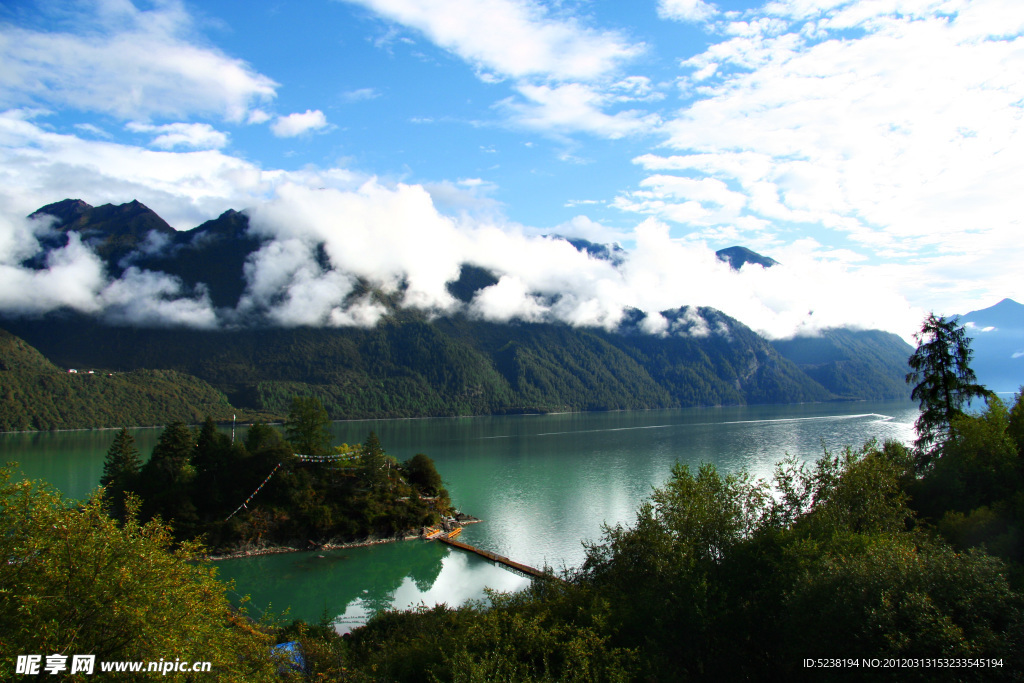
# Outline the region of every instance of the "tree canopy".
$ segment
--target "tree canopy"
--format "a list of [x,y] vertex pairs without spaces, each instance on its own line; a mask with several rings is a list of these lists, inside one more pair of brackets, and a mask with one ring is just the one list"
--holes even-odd
[[309,455],[322,455],[329,452],[332,436],[330,430],[330,421],[328,414],[319,398],[308,396],[295,396],[292,400],[288,417],[285,423],[286,438],[292,443],[298,453]]

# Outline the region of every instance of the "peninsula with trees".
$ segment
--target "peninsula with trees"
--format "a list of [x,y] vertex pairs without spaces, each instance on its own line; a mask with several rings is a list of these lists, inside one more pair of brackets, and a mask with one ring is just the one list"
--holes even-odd
[[453,515],[450,498],[431,458],[421,453],[402,463],[387,454],[372,431],[362,445],[331,445],[328,416],[316,398],[295,397],[283,432],[262,422],[250,426],[244,439],[234,442],[209,419],[197,430],[181,422],[170,423],[162,432],[150,458],[144,464],[128,430],[120,430],[106,455],[102,480],[108,512],[121,521],[137,515],[144,520],[160,518],[172,523],[174,537],[180,540],[201,538],[213,553],[250,552],[276,547],[307,550],[332,544],[403,537],[436,525]]

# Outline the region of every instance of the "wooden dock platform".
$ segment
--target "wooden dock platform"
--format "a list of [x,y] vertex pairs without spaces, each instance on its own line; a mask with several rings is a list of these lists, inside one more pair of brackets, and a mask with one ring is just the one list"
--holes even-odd
[[498,563],[532,577],[549,579],[558,578],[553,575],[496,554],[447,537],[444,533],[436,537],[437,540],[447,544],[478,555],[490,560]]

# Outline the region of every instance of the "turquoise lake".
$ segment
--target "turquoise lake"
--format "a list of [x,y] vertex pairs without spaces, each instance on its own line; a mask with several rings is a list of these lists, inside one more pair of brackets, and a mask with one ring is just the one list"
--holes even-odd
[[[872,438],[911,441],[918,407],[912,402],[855,402],[548,415],[335,422],[335,443],[360,443],[374,430],[387,452],[402,461],[421,451],[434,459],[456,506],[483,521],[466,527],[459,539],[535,567],[575,567],[584,560],[583,540],[600,540],[603,524],[630,524],[640,503],[667,479],[675,461],[695,467],[709,461],[725,472],[744,468],[758,477],[770,478],[775,463],[788,454],[814,461],[825,447],[834,451]],[[333,551],[273,555],[221,561],[217,565],[222,578],[235,580],[235,598],[250,595],[252,612],[289,610],[288,617],[315,620],[326,614],[343,631],[362,623],[377,610],[485,599],[485,588],[514,592],[530,580],[484,559],[434,543],[409,541]],[[0,435],[0,460],[18,462],[17,470],[30,478],[42,478],[72,497],[83,497],[96,487],[114,431],[88,431]],[[147,456],[159,436],[159,429],[133,431],[141,452]]]

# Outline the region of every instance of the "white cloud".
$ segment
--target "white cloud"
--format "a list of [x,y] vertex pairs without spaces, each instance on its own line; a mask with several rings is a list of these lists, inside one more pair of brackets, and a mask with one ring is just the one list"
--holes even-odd
[[209,329],[217,327],[219,323],[208,296],[203,292],[191,297],[184,293],[179,279],[163,274],[131,267],[118,279],[110,282],[97,296],[97,307],[102,307],[104,316],[108,321],[117,324],[163,327],[184,326]]
[[0,106],[66,106],[109,114],[124,119],[144,120],[153,117],[183,118],[193,114],[215,115],[231,121],[242,121],[255,104],[275,98],[277,84],[239,59],[232,58],[213,48],[198,46],[188,38],[192,23],[179,2],[161,2],[152,10],[138,10],[130,3],[84,3],[81,10],[50,32],[0,25]]
[[14,314],[35,315],[58,309],[69,308],[86,314],[99,314],[114,324],[133,324],[151,326],[185,326],[211,328],[220,324],[205,293],[194,296],[183,295],[180,281],[165,274],[129,268],[119,280],[109,280],[101,260],[81,240],[77,233],[69,233],[66,245],[49,252],[43,268],[36,270],[19,265],[19,251],[24,255],[24,243],[16,249],[3,238],[24,229],[28,222],[0,216],[0,310]]
[[[101,308],[96,298],[99,291],[105,283],[104,269],[101,260],[81,243],[77,235],[72,235],[65,246],[50,252],[45,269],[35,270],[23,267],[12,258],[21,249],[0,254],[0,310],[24,314],[36,314],[64,307],[87,313],[97,313]],[[0,232],[5,232],[24,229],[22,221],[8,216],[0,222]],[[0,244],[9,249],[14,246],[9,239],[0,239]]]
[[615,93],[613,97],[614,101],[623,102],[650,101],[659,101],[664,99],[664,93],[658,90],[647,77],[634,75],[622,79],[611,84],[608,88],[609,93]]
[[501,220],[503,205],[490,196],[499,188],[495,183],[478,178],[458,179],[456,182],[444,181],[423,183],[423,187],[429,194],[434,205],[443,213],[464,216],[472,216],[477,220]]
[[362,101],[366,101],[378,98],[382,95],[376,88],[361,88],[352,91],[348,91],[342,94],[342,98],[347,102],[352,103]]
[[742,14],[742,21],[716,17],[721,40],[682,64],[687,75],[679,83],[687,104],[660,127],[673,154],[645,154],[634,161],[652,173],[633,190],[619,194],[615,207],[675,222],[697,236],[730,235],[739,243],[763,241],[766,232],[808,232],[846,252],[847,263],[867,254],[873,263],[898,258],[903,266],[919,263],[916,274],[927,279],[921,288],[909,282],[903,291],[930,306],[947,305],[939,296],[963,297],[945,286],[954,271],[977,283],[981,272],[992,295],[1007,296],[1020,289],[1007,280],[997,262],[1024,258],[1018,196],[1023,177],[1019,161],[1024,155],[1024,50],[1024,5],[990,0],[971,2],[880,0],[874,2],[781,0]]
[[658,7],[658,15],[664,18],[687,22],[699,22],[704,21],[716,15],[718,10],[713,5],[700,0],[659,0]]
[[329,125],[323,112],[319,110],[308,110],[303,113],[294,113],[287,116],[281,116],[271,125],[271,129],[276,137],[295,137],[310,132],[324,129]]
[[551,16],[542,5],[528,0],[471,0],[455,3],[444,0],[347,0],[367,7],[392,21],[420,31],[436,44],[453,52],[482,71],[515,78],[538,76],[572,80],[579,79],[587,80],[602,77],[641,53],[645,47],[630,42],[616,32],[591,29],[572,19],[562,19]]
[[249,161],[214,150],[183,152],[167,152],[49,132],[33,121],[24,111],[0,112],[0,204],[15,215],[25,215],[44,205],[70,197],[78,197],[93,205],[124,202],[137,199],[157,212],[173,226],[182,229],[190,228],[230,208],[244,208],[269,198],[278,184],[289,181],[320,187],[356,188],[367,178],[342,168],[320,169],[308,168],[297,171],[266,170]]
[[150,144],[161,149],[170,150],[180,147],[195,149],[219,149],[228,145],[228,135],[215,129],[208,124],[192,123],[176,123],[161,125],[153,125],[136,122],[129,122],[126,127],[130,131],[136,132],[157,134]]
[[373,326],[385,312],[381,305],[361,300],[346,307],[345,301],[353,288],[352,276],[333,269],[324,270],[317,261],[313,245],[298,238],[271,241],[253,255],[245,268],[248,286],[239,305],[241,315],[263,314],[274,324],[285,326],[333,326],[352,325]]
[[[444,285],[458,277],[462,238],[453,221],[439,214],[434,208],[429,195],[422,187],[400,185],[391,190],[371,180],[355,191],[318,190],[295,184],[281,185],[274,200],[254,208],[251,214],[252,228],[259,234],[285,240],[298,240],[310,248],[322,242],[333,271],[365,279],[385,292],[394,293],[405,283],[404,302],[409,305],[442,311],[450,309],[455,302]],[[334,297],[315,299],[321,313],[340,306],[345,293],[339,286]],[[324,308],[329,299],[333,308]]]
[[516,89],[526,98],[525,102],[511,98],[504,100],[497,105],[499,109],[505,111],[514,125],[551,134],[564,134],[583,132],[610,139],[617,139],[627,136],[650,132],[658,126],[660,119],[657,115],[635,110],[627,110],[609,114],[603,110],[614,102],[614,96],[608,92],[580,83],[572,83],[555,86],[524,84],[518,85]]
[[269,121],[272,117],[272,115],[261,109],[253,109],[247,116],[246,122],[250,124],[261,124]]
[[343,0],[365,6],[393,22],[421,31],[428,39],[474,66],[480,80],[492,84],[510,78],[521,97],[506,98],[495,105],[511,125],[560,137],[580,132],[613,139],[651,131],[659,122],[658,116],[639,110],[609,111],[622,102],[655,102],[665,95],[653,87],[648,77],[635,75],[614,80],[621,67],[646,52],[646,44],[632,42],[619,32],[593,29],[562,13],[557,16],[544,5],[532,0],[466,0],[455,4],[446,0]]
[[109,133],[92,124],[86,123],[77,123],[74,127],[79,130],[83,131],[97,138],[107,139],[111,139],[112,137]]
[[229,208],[248,205],[257,197],[267,194],[280,178],[281,172],[266,172],[249,162],[212,150],[183,153],[157,151],[99,140],[90,140],[49,132],[25,117],[20,111],[0,113],[0,196],[6,195],[8,203],[24,215],[42,206],[71,196],[79,197],[94,205],[138,199],[158,212],[173,225],[188,228]]

